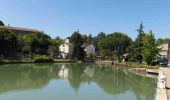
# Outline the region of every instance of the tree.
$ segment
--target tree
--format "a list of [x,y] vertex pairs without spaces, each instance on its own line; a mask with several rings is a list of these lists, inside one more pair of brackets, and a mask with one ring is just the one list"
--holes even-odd
[[151,30],[148,35],[147,33],[144,37],[144,42],[143,40],[144,44],[143,45],[144,49],[142,51],[142,55],[144,59],[144,60],[147,64],[151,64],[152,61],[153,63],[154,59],[155,61],[159,52],[159,49],[157,48],[156,41],[154,37],[154,35]]
[[50,46],[50,42],[51,38],[47,35],[43,33],[31,33],[29,34],[22,34],[17,36],[18,38],[18,46],[20,46],[20,50],[22,53],[23,54],[29,54],[31,53],[44,55],[45,53],[45,56],[48,52],[49,46]]
[[131,39],[131,38],[126,35],[126,34],[118,32],[114,32],[116,33],[109,34],[105,37],[101,38],[98,43],[99,49],[101,53],[102,57],[103,56],[113,57],[113,55],[116,56],[114,55],[119,55],[119,57],[116,58],[120,58],[120,54],[121,55],[123,55],[126,51],[127,47],[130,45],[132,40]]
[[4,24],[0,19],[0,26],[4,26]]
[[131,46],[128,48],[129,53],[130,57],[130,60],[136,62],[142,63],[143,57],[142,59],[142,54],[141,53],[143,49],[143,38],[145,35],[143,28],[144,29],[143,23],[142,25],[142,21],[138,30],[137,30],[139,34],[138,35],[138,36]]
[[59,52],[59,47],[63,42],[63,40],[58,37],[54,39],[51,39],[50,41],[51,43],[49,47],[49,54],[50,52],[52,56],[53,53],[55,53]]
[[90,33],[87,39],[87,43],[91,44],[92,42],[92,35]]
[[0,55],[7,56],[15,56],[17,52],[16,52],[17,38],[11,31],[7,30],[0,30],[0,49],[1,47],[0,51]]
[[88,38],[86,34],[85,34],[81,35],[81,36],[83,43],[87,43]]
[[92,38],[92,43],[94,44],[97,56],[98,55],[100,55],[100,51],[99,47],[98,43],[99,44],[98,42],[103,38],[107,36],[106,35],[104,32],[100,32],[97,36]]
[[83,42],[81,37],[82,37],[80,33],[78,32],[74,32],[71,37],[70,40],[71,43],[73,43],[74,47],[72,58],[74,59],[81,60],[83,61],[85,57],[85,52],[83,46]]

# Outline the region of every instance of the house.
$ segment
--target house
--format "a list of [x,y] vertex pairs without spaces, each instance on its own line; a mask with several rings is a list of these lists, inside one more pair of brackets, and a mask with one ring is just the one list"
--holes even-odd
[[0,30],[5,29],[9,30],[16,34],[24,34],[37,33],[42,33],[42,32],[35,29],[22,28],[18,27],[4,26],[0,26]]
[[66,39],[65,39],[64,43],[59,46],[59,50],[60,52],[61,58],[69,58],[73,53],[73,47],[74,49],[73,44],[71,44],[68,38]]
[[85,49],[84,49],[88,58],[90,55],[94,55],[95,53],[95,48],[94,44],[88,44],[84,45]]
[[161,50],[159,54],[160,54],[161,58],[167,58],[167,60],[170,56],[170,44],[169,43],[165,43],[160,45],[157,47],[161,49]]

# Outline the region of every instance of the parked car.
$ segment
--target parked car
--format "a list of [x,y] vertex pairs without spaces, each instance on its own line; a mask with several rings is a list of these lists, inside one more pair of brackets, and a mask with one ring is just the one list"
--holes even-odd
[[164,59],[160,59],[162,60],[152,62],[151,65],[153,66],[157,65],[164,66],[164,67],[168,66],[168,60]]
[[159,65],[164,66],[168,66],[168,61],[166,60],[160,60],[159,63]]

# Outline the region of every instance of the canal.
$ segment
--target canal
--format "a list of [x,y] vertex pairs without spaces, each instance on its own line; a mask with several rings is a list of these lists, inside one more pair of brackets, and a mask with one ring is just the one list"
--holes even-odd
[[0,65],[0,100],[155,100],[156,88],[157,79],[142,76],[132,73],[125,69],[115,68],[108,65],[103,65],[89,64],[87,63],[83,64],[74,63],[70,64],[10,64]]

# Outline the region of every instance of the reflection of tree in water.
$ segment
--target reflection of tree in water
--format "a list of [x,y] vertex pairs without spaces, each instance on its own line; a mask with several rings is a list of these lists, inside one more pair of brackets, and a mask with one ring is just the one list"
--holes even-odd
[[136,99],[138,100],[142,100],[141,99],[142,96],[146,97],[146,100],[152,100],[154,99],[156,83],[156,80],[154,79],[149,78],[141,76],[128,72],[128,74],[124,73],[126,72],[121,70],[123,69],[105,69],[105,71],[101,70],[100,71],[96,71],[96,74],[94,79],[99,86],[106,92],[114,95],[122,93],[127,91],[131,91],[136,95]]
[[80,87],[82,80],[83,80],[81,75],[82,75],[84,67],[84,66],[81,65],[83,64],[73,64],[67,68],[69,68],[69,75],[68,79],[71,86],[74,90],[76,92],[78,92],[79,87]]
[[110,69],[99,69],[97,70],[95,75],[94,80],[105,92],[115,95],[121,93],[126,92],[127,88],[128,89],[126,81],[124,76],[126,75],[122,72],[124,71],[116,70],[115,70],[108,68]]
[[[133,92],[135,95],[137,100],[141,100],[142,98],[140,97],[145,97],[146,100],[153,100],[154,98],[155,93],[156,81],[153,79],[144,77],[128,72],[121,70],[123,69],[109,68],[98,68],[97,65],[93,64],[80,64],[75,63],[71,64],[65,64],[65,66],[68,70],[68,78],[70,85],[76,93],[79,89],[81,85],[81,84],[86,83],[94,82],[102,89],[107,93],[114,95],[120,94],[129,91]],[[46,64],[48,65],[40,64],[36,65],[32,64],[23,64],[19,66],[17,64],[15,65],[1,65],[0,70],[0,93],[5,92],[16,90],[20,90],[31,89],[41,88],[46,85],[48,84],[49,80],[54,79],[59,79],[58,73],[61,68],[63,64],[50,64],[52,65]]]
[[[83,70],[86,70],[86,67],[82,65],[74,65],[69,69],[69,73],[71,71],[69,74],[70,79],[69,77],[70,84],[76,92],[77,92],[81,84],[87,82],[91,81],[95,82],[106,92],[110,94],[115,95],[129,91],[133,92],[136,96],[136,98],[137,100],[141,100],[142,97],[145,97],[146,100],[153,100],[155,95],[156,80],[154,79],[149,78],[141,76],[131,73],[127,71],[123,71],[122,69],[108,68],[103,68],[101,69],[94,66],[96,65],[93,65],[94,71],[95,72],[93,77],[89,77]],[[88,68],[90,67],[87,64]]]
[[[44,66],[40,65],[28,64],[27,65],[23,64],[21,65],[1,65],[0,70],[0,92],[6,92],[10,91],[19,90],[31,89],[40,88],[44,86],[49,82],[50,78],[56,78],[59,77],[55,75],[58,75],[54,72],[50,72],[50,67],[46,65]],[[55,69],[57,73],[58,68],[53,66],[53,69]]]

